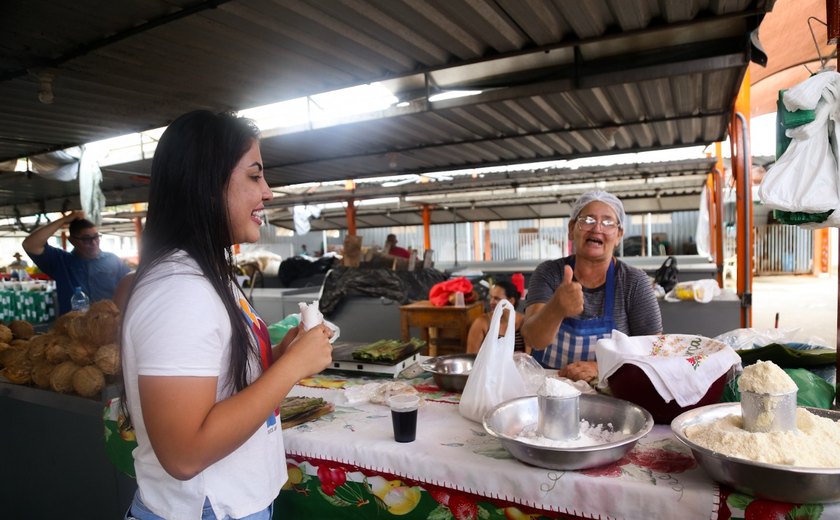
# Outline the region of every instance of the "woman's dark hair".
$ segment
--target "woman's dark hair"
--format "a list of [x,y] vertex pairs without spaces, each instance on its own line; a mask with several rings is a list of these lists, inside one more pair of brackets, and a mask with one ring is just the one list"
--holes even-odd
[[519,303],[520,299],[520,295],[518,290],[515,285],[511,282],[506,280],[497,281],[494,285],[502,288],[505,292],[506,298],[513,298],[513,303],[515,308]]
[[142,237],[142,249],[134,287],[138,287],[147,272],[177,250],[184,250],[193,258],[224,304],[230,320],[232,330],[231,351],[231,380],[227,382],[238,392],[247,386],[249,361],[259,356],[251,340],[249,326],[231,289],[231,284],[235,283],[231,233],[226,202],[226,191],[233,169],[259,136],[259,131],[251,120],[228,113],[217,114],[201,110],[184,114],[171,123],[161,137],[153,157],[147,217]]

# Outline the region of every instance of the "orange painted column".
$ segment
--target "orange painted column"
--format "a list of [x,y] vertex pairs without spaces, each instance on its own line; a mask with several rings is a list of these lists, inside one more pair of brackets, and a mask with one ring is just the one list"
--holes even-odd
[[[722,271],[717,263],[717,252],[716,231],[718,227],[718,223],[716,220],[716,203],[714,193],[715,179],[715,173],[713,172],[708,174],[703,187],[706,197],[706,210],[708,213],[709,223],[708,221],[709,252],[718,267],[717,272],[719,276]],[[717,284],[721,285],[721,280],[719,279]]]
[[814,230],[814,241],[813,266],[812,273],[817,274],[830,273],[830,235],[828,227]]
[[348,235],[354,236],[357,234],[356,223],[356,216],[355,199],[349,198],[347,201],[346,211],[347,225],[347,231]]
[[485,221],[484,226],[484,261],[492,261],[492,251],[491,236],[490,223]]
[[[840,51],[840,0],[826,0],[827,36],[827,43],[832,44],[836,46],[836,51]],[[836,310],[836,325],[837,329],[836,342],[836,347],[840,348],[840,275],[838,275],[838,298]],[[835,363],[836,370],[840,371],[840,356],[838,356]],[[840,398],[835,397],[835,409],[840,402]],[[827,263],[830,263],[830,256],[826,250]],[[839,388],[835,383],[835,391]]]
[[[752,196],[751,158],[749,148],[749,118],[750,110],[749,103],[750,75],[747,69],[739,92],[735,101],[735,108],[730,124],[731,161],[733,176],[736,182],[737,214],[736,220],[737,254],[737,291],[741,300],[741,328],[751,328],[752,270],[752,262],[754,251],[754,235]],[[739,114],[743,116],[744,122],[740,119]]]
[[141,217],[135,217],[134,220],[135,232],[135,236],[137,247],[138,259],[139,261],[140,253],[142,251],[141,244],[142,231],[143,231],[142,221]]
[[725,259],[724,240],[724,212],[723,189],[725,182],[725,169],[722,152],[722,143],[718,141],[715,145],[715,150],[717,161],[712,179],[712,192],[714,203],[714,214],[710,214],[710,222],[714,222],[713,234],[711,235],[714,245],[713,249],[715,262],[717,266],[717,279],[718,283],[722,288],[724,281],[723,276],[723,271]]
[[430,226],[431,220],[431,210],[430,205],[424,204],[422,207],[422,214],[424,237],[424,250],[431,250]]
[[479,222],[472,222],[473,232],[473,246],[472,251],[470,256],[477,261],[482,261],[482,252],[481,243],[482,239],[481,234],[481,226]]

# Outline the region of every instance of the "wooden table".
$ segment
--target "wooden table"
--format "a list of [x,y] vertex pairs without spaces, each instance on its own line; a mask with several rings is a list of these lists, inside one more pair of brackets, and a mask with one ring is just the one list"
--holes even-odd
[[427,342],[429,356],[438,356],[438,346],[447,342],[442,331],[452,331],[457,337],[459,348],[456,352],[465,352],[466,348],[469,329],[473,321],[483,313],[483,305],[480,301],[460,307],[450,305],[444,306],[435,306],[426,300],[400,306],[402,340],[406,341],[410,340],[410,327],[419,327],[422,340]]

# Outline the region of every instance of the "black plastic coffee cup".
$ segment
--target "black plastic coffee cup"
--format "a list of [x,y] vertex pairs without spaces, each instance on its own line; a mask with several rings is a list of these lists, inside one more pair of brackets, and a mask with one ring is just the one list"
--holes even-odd
[[417,417],[419,402],[419,395],[400,394],[392,396],[388,399],[388,404],[391,410],[392,422],[395,440],[398,442],[413,442],[416,437]]

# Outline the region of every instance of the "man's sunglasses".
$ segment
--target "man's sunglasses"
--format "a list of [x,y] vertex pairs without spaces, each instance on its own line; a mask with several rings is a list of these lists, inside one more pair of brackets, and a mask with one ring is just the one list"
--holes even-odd
[[100,234],[95,234],[97,235],[87,236],[73,236],[74,239],[86,243],[91,243],[95,241],[99,241],[101,236]]

